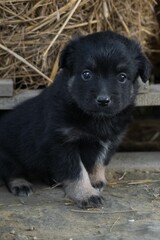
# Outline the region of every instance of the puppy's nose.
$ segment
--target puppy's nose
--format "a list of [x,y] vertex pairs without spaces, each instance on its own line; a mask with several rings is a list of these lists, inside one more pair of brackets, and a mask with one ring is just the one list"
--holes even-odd
[[106,96],[98,96],[96,100],[99,105],[104,106],[108,105],[111,101],[110,97]]

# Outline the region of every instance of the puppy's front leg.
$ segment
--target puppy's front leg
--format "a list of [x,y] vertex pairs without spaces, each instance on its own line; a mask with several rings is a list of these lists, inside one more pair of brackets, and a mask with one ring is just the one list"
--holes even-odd
[[101,191],[102,191],[107,182],[106,180],[105,173],[105,168],[106,168],[103,162],[104,161],[97,161],[92,168],[90,173],[89,174],[90,179],[92,186]]
[[102,198],[98,190],[92,187],[88,174],[82,162],[81,161],[79,162],[80,166],[80,170],[79,175],[72,179],[66,180],[63,182],[66,193],[70,198],[76,202],[79,207],[84,208],[93,207],[97,207],[102,204]]

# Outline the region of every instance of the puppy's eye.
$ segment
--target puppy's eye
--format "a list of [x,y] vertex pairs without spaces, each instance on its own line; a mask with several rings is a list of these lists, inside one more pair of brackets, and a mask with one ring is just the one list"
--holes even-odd
[[127,75],[124,73],[120,73],[118,77],[118,81],[121,83],[125,83],[127,80]]
[[89,70],[84,70],[81,75],[82,79],[86,81],[91,79],[92,77],[92,72]]

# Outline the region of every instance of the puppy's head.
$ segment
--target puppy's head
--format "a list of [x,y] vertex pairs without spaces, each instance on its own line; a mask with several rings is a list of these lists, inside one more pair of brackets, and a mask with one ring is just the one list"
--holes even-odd
[[64,49],[61,54],[59,66],[69,73],[68,86],[68,90],[74,102],[85,112],[89,114],[100,115],[113,116],[120,112],[128,106],[133,104],[134,102],[137,91],[137,80],[139,76],[145,83],[149,78],[151,66],[148,60],[142,52],[138,43],[133,40],[130,40],[116,33],[109,31],[91,34],[91,35],[80,37],[70,42]]

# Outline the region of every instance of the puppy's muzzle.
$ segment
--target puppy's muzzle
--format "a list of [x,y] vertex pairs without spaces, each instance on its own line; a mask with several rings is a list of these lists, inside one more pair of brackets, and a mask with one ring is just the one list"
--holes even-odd
[[109,96],[98,96],[96,100],[96,101],[98,104],[98,105],[102,106],[106,106],[110,104],[111,100]]

